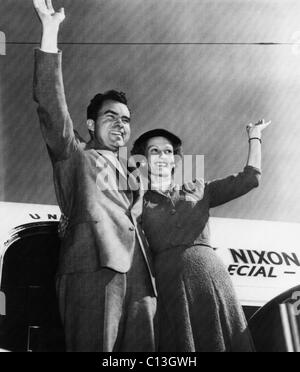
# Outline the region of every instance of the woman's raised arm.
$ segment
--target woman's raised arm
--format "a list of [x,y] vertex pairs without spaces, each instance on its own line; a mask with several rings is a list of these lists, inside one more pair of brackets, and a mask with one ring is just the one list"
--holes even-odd
[[247,130],[249,138],[249,153],[248,158],[247,165],[259,169],[261,172],[262,153],[261,149],[262,139],[262,133],[271,123],[271,121],[270,121],[266,123],[265,120],[262,120],[255,124],[252,124],[252,123],[247,126]]
[[262,120],[255,124],[250,124],[247,126],[247,130],[249,138],[249,151],[247,164],[243,171],[238,174],[230,176],[226,178],[213,181],[206,184],[206,190],[209,194],[210,208],[213,208],[233,200],[246,194],[259,185],[259,181],[261,173],[261,164],[262,152],[261,148],[262,142],[262,131],[269,126],[271,122],[266,122]]

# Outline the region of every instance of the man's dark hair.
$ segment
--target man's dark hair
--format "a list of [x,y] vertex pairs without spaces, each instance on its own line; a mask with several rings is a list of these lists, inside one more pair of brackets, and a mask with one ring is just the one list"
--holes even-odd
[[91,119],[95,121],[97,120],[99,111],[102,107],[104,102],[110,100],[122,103],[123,104],[127,105],[127,101],[126,94],[122,92],[119,92],[115,90],[111,90],[104,93],[100,93],[94,96],[94,97],[91,101],[87,109],[87,119]]

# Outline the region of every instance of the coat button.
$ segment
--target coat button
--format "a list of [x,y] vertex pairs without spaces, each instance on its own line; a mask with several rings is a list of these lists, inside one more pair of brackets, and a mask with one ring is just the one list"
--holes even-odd
[[171,214],[174,215],[177,213],[176,209],[172,209],[174,210],[171,210]]
[[135,232],[135,228],[134,227],[130,227],[129,230],[133,232],[134,230]]

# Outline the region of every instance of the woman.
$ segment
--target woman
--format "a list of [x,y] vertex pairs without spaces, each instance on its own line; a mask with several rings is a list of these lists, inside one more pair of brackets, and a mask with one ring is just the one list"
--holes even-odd
[[254,351],[252,342],[242,309],[236,297],[228,272],[211,247],[209,233],[209,209],[221,205],[245,194],[259,185],[261,170],[261,133],[269,124],[263,120],[254,125],[250,124],[247,128],[249,136],[249,155],[247,165],[241,173],[221,180],[205,183],[201,180],[196,180],[181,188],[174,184],[175,157],[182,154],[182,141],[177,137],[166,130],[156,130],[145,133],[135,143],[132,151],[132,155],[142,155],[147,158],[149,169],[148,180],[149,186],[144,198],[143,227],[153,253],[159,297],[160,351],[199,351],[230,352]]

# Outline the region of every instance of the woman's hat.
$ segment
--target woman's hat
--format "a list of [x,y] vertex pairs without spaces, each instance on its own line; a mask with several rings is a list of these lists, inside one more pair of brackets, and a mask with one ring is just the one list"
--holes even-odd
[[182,146],[182,142],[181,139],[174,134],[164,129],[155,129],[146,132],[139,137],[135,142],[133,146],[132,153],[132,155],[140,154],[144,155],[145,149],[146,151],[145,146],[148,140],[155,137],[163,137],[168,139],[172,144],[174,148],[178,148]]

